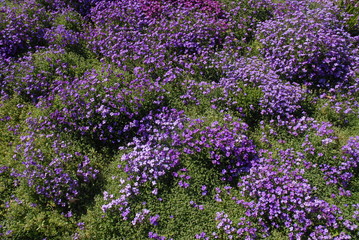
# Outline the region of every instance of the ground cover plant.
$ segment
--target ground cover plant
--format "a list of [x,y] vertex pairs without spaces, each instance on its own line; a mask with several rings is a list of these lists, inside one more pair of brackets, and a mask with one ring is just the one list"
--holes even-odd
[[234,0],[54,0],[0,0],[0,239],[277,239],[359,239],[359,4],[350,0]]

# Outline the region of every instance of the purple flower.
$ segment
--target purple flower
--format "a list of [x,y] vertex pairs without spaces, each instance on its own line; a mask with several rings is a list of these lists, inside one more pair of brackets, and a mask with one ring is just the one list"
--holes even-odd
[[150,224],[157,226],[159,223],[158,222],[160,218],[161,217],[157,214],[154,216],[152,216],[149,218]]

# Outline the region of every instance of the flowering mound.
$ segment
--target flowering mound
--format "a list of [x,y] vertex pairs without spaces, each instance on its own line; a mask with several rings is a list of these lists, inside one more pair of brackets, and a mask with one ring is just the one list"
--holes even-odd
[[0,239],[287,239],[356,239],[359,233],[359,181],[358,177],[359,149],[359,109],[358,6],[355,1],[319,0],[290,1],[264,0],[128,0],[0,0]]
[[259,41],[263,45],[262,52],[263,56],[271,63],[272,68],[289,80],[300,82],[319,87],[328,87],[339,83],[346,82],[353,69],[353,65],[357,60],[358,51],[355,47],[356,41],[343,28],[343,23],[338,20],[334,9],[309,9],[305,7],[296,11],[281,15],[276,18],[262,22],[258,28],[257,33]]

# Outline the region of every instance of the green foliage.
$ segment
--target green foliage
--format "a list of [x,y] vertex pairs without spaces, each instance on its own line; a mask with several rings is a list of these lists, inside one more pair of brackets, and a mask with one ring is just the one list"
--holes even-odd
[[255,0],[256,1],[241,1],[221,0],[224,4],[225,8],[229,8],[228,9],[233,20],[233,26],[230,30],[238,41],[233,43],[243,48],[240,50],[246,52],[245,48],[255,42],[255,31],[258,24],[263,21],[270,19],[272,15],[271,11],[273,6],[271,6],[263,2]]
[[76,77],[80,77],[88,70],[92,69],[100,64],[96,59],[88,59],[74,52],[61,52],[45,51],[47,50],[33,54],[32,64],[35,68],[35,74],[43,72],[48,72],[48,73],[60,78],[63,76],[58,76],[55,69],[59,68],[62,70],[61,74],[71,78]]
[[31,106],[27,105],[19,96],[15,96],[10,99],[0,103],[0,130],[2,134],[0,136],[0,157],[4,157],[8,155],[12,148],[16,143],[13,142],[17,139],[16,134],[20,133],[22,130],[24,122],[27,116],[27,112],[31,109]]
[[19,135],[23,132],[26,125],[25,120],[27,117],[29,111],[31,111],[32,107],[22,101],[20,97],[14,96],[13,98],[0,103],[0,133],[0,167],[4,167],[4,170],[0,170],[0,217],[1,215],[1,210],[4,206],[4,202],[11,196],[16,187],[15,182],[16,178],[15,178],[10,175],[12,167],[13,168],[17,169],[20,163],[13,160],[12,158],[17,145],[20,143]]
[[34,204],[26,188],[19,188],[14,193],[13,199],[6,203],[7,206],[4,211],[3,218],[0,223],[4,226],[0,230],[4,234],[3,239],[14,239],[18,240],[27,239],[42,239],[46,238],[53,239],[71,239],[70,237],[76,226],[71,218],[68,218],[54,209],[54,206],[48,205],[47,206]]
[[353,0],[341,0],[337,2],[337,3],[341,9],[342,9],[347,13],[349,14],[349,18],[347,20],[347,25],[346,27],[348,32],[352,34],[354,36],[358,36],[359,34],[359,5],[357,1]]
[[78,12],[72,11],[69,10],[56,16],[53,22],[54,26],[57,26],[62,25],[66,27],[66,29],[71,30],[76,32],[80,32],[83,31],[83,26],[84,22],[81,15]]
[[239,85],[239,86],[242,90],[240,94],[237,95],[239,96],[234,97],[234,101],[238,103],[233,107],[232,108],[233,111],[237,110],[238,111],[240,115],[249,126],[255,128],[259,122],[262,118],[259,107],[259,102],[263,95],[263,93],[261,89],[257,87],[246,86],[244,85]]
[[[353,124],[353,120],[355,123],[356,119],[356,118],[354,114],[351,116],[347,114],[344,115],[336,112],[331,103],[326,101],[323,105],[317,112],[318,118],[324,121],[328,121],[339,127],[346,127],[346,125]],[[351,117],[351,121],[349,120]]]

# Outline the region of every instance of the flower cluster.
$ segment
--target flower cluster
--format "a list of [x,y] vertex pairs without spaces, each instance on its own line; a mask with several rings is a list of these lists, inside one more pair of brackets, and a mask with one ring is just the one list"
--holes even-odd
[[[253,201],[246,201],[236,196],[232,199],[246,209],[246,217],[240,220],[236,228],[226,214],[222,213],[218,213],[217,219],[220,223],[217,227],[224,230],[227,235],[245,236],[249,234],[253,236],[257,235],[268,236],[270,229],[285,226],[288,230],[288,236],[291,240],[307,236],[327,236],[332,237],[331,232],[339,229],[342,223],[341,211],[338,207],[316,197],[314,193],[315,189],[303,175],[305,171],[301,166],[303,159],[295,154],[291,149],[280,151],[280,158],[276,159],[271,157],[262,157],[258,161],[254,162],[249,174],[241,179],[238,185],[241,189],[241,194]],[[343,231],[341,235],[348,237]],[[253,227],[255,224],[251,221],[255,221],[257,227]]]
[[[45,119],[32,119],[28,119],[30,129],[26,135],[21,136],[21,144],[17,146],[16,154],[14,158],[22,163],[24,167],[21,172],[15,171],[13,174],[27,183],[29,187],[33,188],[36,193],[45,197],[61,207],[67,206],[72,199],[79,197],[81,183],[88,183],[97,178],[99,171],[95,169],[91,166],[91,161],[88,156],[71,149],[68,142],[61,140],[60,134],[48,133],[47,135],[43,129],[51,128],[51,123]],[[39,133],[40,130],[44,133]]]
[[224,94],[218,100],[224,100],[227,105],[238,106],[240,111],[241,107],[238,103],[231,98],[234,94],[238,98],[246,94],[246,88],[258,89],[262,92],[257,101],[257,107],[252,104],[251,109],[257,108],[261,115],[265,116],[266,115],[275,118],[280,117],[284,119],[292,119],[296,113],[305,114],[305,112],[302,108],[302,103],[304,100],[305,91],[299,84],[288,82],[281,80],[279,75],[274,71],[271,68],[270,64],[257,58],[241,58],[235,62],[227,64],[222,67],[226,77],[221,78],[219,84],[223,89]]
[[46,106],[50,105],[51,110],[50,117],[54,122],[63,126],[70,131],[74,130],[83,135],[91,136],[96,141],[114,143],[119,142],[124,126],[132,119],[137,118],[156,105],[151,106],[152,102],[156,100],[157,92],[161,90],[156,83],[151,80],[147,73],[141,71],[141,68],[136,69],[134,76],[129,76],[121,71],[117,72],[105,65],[101,71],[94,70],[85,73],[82,77],[74,79],[70,84],[67,80],[60,83],[54,91],[58,91],[56,97],[52,96],[41,103]]
[[[225,182],[232,182],[249,169],[252,161],[256,158],[256,152],[255,147],[252,142],[244,133],[247,129],[246,124],[235,121],[228,116],[225,120],[228,123],[222,125],[217,122],[213,122],[210,126],[205,127],[201,126],[204,122],[203,120],[191,120],[182,113],[174,109],[163,108],[161,111],[151,113],[140,121],[135,120],[126,127],[126,131],[136,128],[138,137],[133,138],[132,142],[128,143],[127,149],[130,147],[131,151],[122,155],[121,160],[125,163],[118,166],[127,173],[127,179],[120,179],[122,188],[119,192],[121,193],[121,197],[113,200],[113,194],[108,204],[102,206],[103,212],[120,205],[119,209],[124,219],[128,219],[130,213],[129,202],[132,197],[141,194],[141,186],[148,182],[153,189],[152,194],[157,195],[158,193],[156,186],[164,175],[171,176],[179,180],[178,185],[187,189],[190,185],[186,180],[191,179],[191,172],[184,174],[178,174],[178,172],[187,172],[187,168],[183,168],[184,154],[188,157],[200,153],[205,153],[209,157],[207,164],[218,170],[218,175],[221,180]],[[108,193],[105,193],[105,199],[108,200]]]
[[343,23],[339,20],[335,10],[329,8],[320,8],[310,9],[309,6],[302,6],[296,11],[281,15],[273,19],[261,22],[256,33],[260,42],[263,46],[261,51],[263,56],[270,62],[272,68],[284,77],[292,81],[302,82],[315,87],[329,87],[337,83],[345,82],[352,71],[353,65],[357,60],[357,51],[355,47],[355,40],[343,28]]
[[320,164],[320,168],[323,173],[326,184],[333,184],[337,186],[339,191],[339,195],[346,195],[351,196],[351,191],[347,190],[348,186],[355,175],[355,170],[358,166],[359,154],[359,148],[358,137],[355,137],[348,140],[347,144],[342,147],[343,154],[341,157],[340,164],[335,165],[327,164]]
[[[156,1],[119,1],[113,2],[103,1],[96,4],[91,13],[91,19],[94,23],[90,36],[88,36],[88,40],[94,51],[106,57],[120,66],[130,67],[141,58],[143,63],[158,68],[167,68],[166,63],[171,62],[179,64],[188,69],[192,69],[193,60],[199,58],[208,58],[210,54],[223,45],[227,34],[225,33],[228,28],[226,20],[218,17],[208,10],[214,10],[220,15],[220,5],[214,1],[197,1],[172,1],[179,5],[176,6],[171,1],[163,3]],[[151,5],[151,10],[147,7]],[[153,15],[158,16],[153,18]]]
[[45,32],[49,22],[51,22],[51,18],[42,6],[33,0],[25,1],[22,6],[17,4],[13,6],[0,6],[0,54],[1,58],[14,57],[34,48],[34,47],[43,45]]

